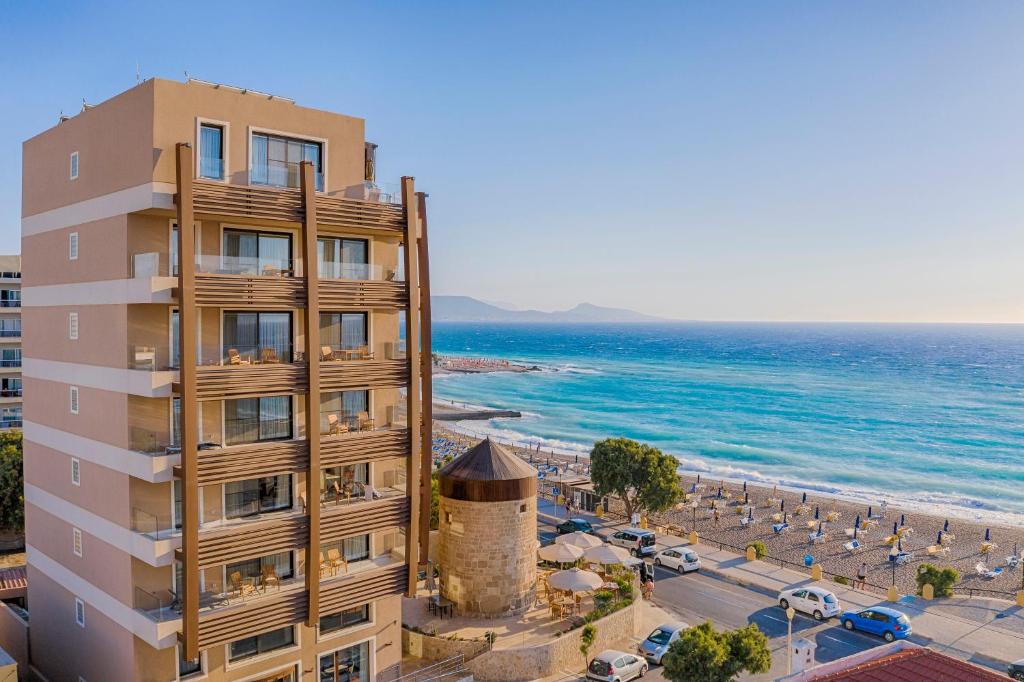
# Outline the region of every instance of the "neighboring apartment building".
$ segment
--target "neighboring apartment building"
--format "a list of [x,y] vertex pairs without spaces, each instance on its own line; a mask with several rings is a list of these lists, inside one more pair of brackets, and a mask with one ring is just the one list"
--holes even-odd
[[17,255],[2,255],[0,259],[0,430],[18,429],[22,427],[21,327],[21,257]]
[[414,589],[429,507],[429,486],[419,485],[426,430],[421,426],[421,360],[419,338],[425,196],[403,177],[400,194],[385,194],[373,183],[375,146],[364,140],[364,120],[301,107],[286,99],[197,81],[183,83],[153,79],[65,120],[23,144],[23,249],[29,354],[26,358],[25,487],[31,647],[34,665],[51,682],[117,682],[124,680],[370,681],[395,678],[401,655],[401,594]]

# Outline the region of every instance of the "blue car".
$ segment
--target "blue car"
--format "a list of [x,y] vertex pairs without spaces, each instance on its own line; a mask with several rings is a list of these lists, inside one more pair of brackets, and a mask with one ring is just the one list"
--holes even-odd
[[841,615],[840,620],[846,629],[852,631],[857,630],[883,637],[888,643],[898,639],[906,639],[913,633],[909,618],[902,612],[886,607],[871,607],[857,611],[846,611]]

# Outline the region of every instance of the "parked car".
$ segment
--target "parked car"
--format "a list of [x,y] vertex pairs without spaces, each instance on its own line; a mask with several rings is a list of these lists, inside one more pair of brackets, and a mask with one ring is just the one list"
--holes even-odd
[[638,647],[639,653],[645,657],[648,662],[660,665],[663,657],[672,643],[679,639],[680,633],[689,627],[685,622],[677,621],[672,621],[661,625],[650,634]]
[[594,530],[590,522],[581,518],[571,518],[555,526],[559,534],[566,534],[579,531],[585,533],[594,534]]
[[840,619],[846,629],[851,631],[857,630],[881,636],[888,642],[892,642],[897,639],[907,639],[912,633],[912,628],[909,618],[902,612],[886,607],[879,606],[853,611],[847,611],[843,613]]
[[614,545],[626,548],[635,556],[639,557],[652,555],[656,553],[655,543],[656,539],[654,531],[631,528],[627,528],[616,532],[608,538],[608,542]]
[[817,620],[823,620],[840,614],[841,609],[838,597],[832,592],[818,587],[802,587],[781,591],[778,598],[780,606],[785,610],[791,606],[796,610],[811,615]]
[[642,677],[646,674],[648,667],[646,661],[635,655],[615,650],[604,650],[593,659],[588,667],[586,676],[588,680],[597,680],[601,682],[625,682]]
[[1008,673],[1010,677],[1016,680],[1024,682],[1024,659],[1021,659],[1010,664],[1008,668]]
[[679,546],[662,550],[655,555],[654,562],[655,566],[663,566],[667,568],[676,570],[680,573],[695,571],[699,570],[701,566],[699,557],[696,551],[686,546]]

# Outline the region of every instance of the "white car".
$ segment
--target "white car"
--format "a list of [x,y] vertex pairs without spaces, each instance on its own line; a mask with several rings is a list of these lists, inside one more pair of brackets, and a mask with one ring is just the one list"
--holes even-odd
[[655,566],[663,566],[670,569],[676,570],[680,573],[684,573],[699,570],[701,566],[699,557],[696,551],[686,546],[679,546],[662,550],[655,555],[654,562]]
[[652,664],[660,665],[671,644],[678,640],[682,632],[689,627],[687,623],[679,621],[672,621],[661,625],[650,634],[638,647],[638,652]]
[[801,587],[781,591],[778,598],[779,605],[784,609],[791,607],[795,610],[811,615],[817,620],[821,620],[840,615],[841,608],[838,598],[833,592],[817,587]]
[[642,677],[647,673],[648,665],[644,659],[639,656],[616,650],[605,650],[596,656],[588,666],[586,678],[590,680],[597,680],[601,682],[625,682]]

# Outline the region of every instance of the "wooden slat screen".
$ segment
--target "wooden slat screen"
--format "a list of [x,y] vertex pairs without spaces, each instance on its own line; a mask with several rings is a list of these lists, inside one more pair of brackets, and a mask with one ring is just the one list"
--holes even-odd
[[320,616],[335,614],[342,610],[388,596],[401,594],[404,592],[408,568],[404,563],[372,571],[361,572],[350,576],[344,576],[321,582]]
[[287,309],[302,308],[306,306],[305,279],[294,277],[264,277],[227,274],[197,273],[195,277],[195,301],[197,306],[206,306],[236,308],[242,306],[252,306],[264,309]]
[[204,486],[298,471],[308,467],[308,450],[305,440],[290,440],[246,444],[198,451],[199,485]]
[[319,290],[321,310],[364,308],[369,309],[403,309],[407,307],[407,283],[400,281],[365,280],[328,280],[320,280]]
[[321,464],[322,468],[394,458],[404,458],[409,456],[409,429],[403,428],[375,431],[355,432],[338,436],[322,436],[321,441]]
[[213,365],[197,367],[197,399],[202,400],[233,399],[263,395],[278,395],[300,393],[307,391],[306,367],[304,363],[265,363],[250,365]]
[[235,640],[267,632],[300,622],[306,618],[308,607],[305,590],[298,591],[283,591],[278,595],[239,604],[235,606],[200,614],[199,629],[199,649],[206,649],[212,646],[224,645]]
[[321,542],[337,541],[341,539],[388,528],[402,526],[409,521],[409,503],[407,497],[401,496],[388,499],[362,503],[348,503],[335,506],[330,504],[322,508],[321,531]]
[[363,388],[380,388],[403,387],[408,384],[408,362],[404,360],[360,360],[356,361],[323,362],[321,366],[321,391],[333,391]]
[[201,532],[199,538],[199,567],[204,568],[221,565],[291,550],[304,544],[308,538],[308,519],[305,515],[259,522],[247,523],[221,530]]

